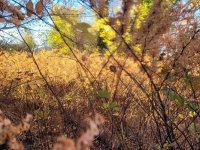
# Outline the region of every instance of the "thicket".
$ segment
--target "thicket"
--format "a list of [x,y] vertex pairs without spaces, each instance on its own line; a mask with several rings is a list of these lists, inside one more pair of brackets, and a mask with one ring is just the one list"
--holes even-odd
[[[107,0],[79,0],[81,4],[97,16],[94,24],[83,23],[78,13],[83,13],[67,7],[64,2],[60,6],[54,5],[53,1],[42,0],[35,3],[30,0],[21,2],[14,0],[9,1],[3,0],[0,4],[0,20],[3,25],[0,29],[2,30],[14,25],[17,29],[20,37],[27,48],[26,52],[17,53],[1,52],[0,58],[1,102],[0,108],[6,113],[7,117],[16,122],[28,112],[32,114],[34,119],[32,127],[24,136],[20,135],[19,139],[27,145],[31,145],[33,149],[51,149],[57,135],[63,134],[70,138],[78,138],[88,127],[84,125],[83,120],[89,116],[95,120],[95,114],[101,113],[104,117],[105,123],[101,129],[88,139],[92,149],[190,149],[194,150],[200,148],[199,100],[200,94],[200,63],[199,59],[200,21],[199,12],[200,0],[194,0],[183,1],[175,0],[121,0],[117,1]],[[42,21],[53,28],[49,32],[48,42],[55,50],[46,52],[42,51],[36,54],[32,51],[34,42],[30,42],[21,32],[24,22],[34,17]],[[97,50],[103,52],[104,56],[100,55]],[[67,55],[59,51],[67,51]],[[3,131],[0,125],[0,133]],[[86,139],[86,136],[80,136]],[[68,149],[64,147],[59,149]]]

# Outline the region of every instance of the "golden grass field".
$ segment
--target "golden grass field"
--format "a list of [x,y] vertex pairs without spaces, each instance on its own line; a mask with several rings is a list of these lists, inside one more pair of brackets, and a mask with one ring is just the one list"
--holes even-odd
[[[92,73],[90,75],[86,69],[87,74],[84,73],[85,68],[80,66],[77,62],[75,58],[60,54],[57,54],[51,51],[46,52],[42,51],[34,55],[39,68],[44,76],[52,86],[67,85],[70,81],[82,82],[84,83],[79,84],[80,87],[86,85],[86,87],[89,86],[89,80],[93,82],[93,81],[98,80],[102,82],[102,84],[106,83],[107,88],[112,88],[113,84],[116,79],[117,73],[111,71],[109,66],[116,66],[118,73],[120,69],[115,62],[111,58],[103,69],[102,68],[105,64],[107,62],[107,58],[102,58],[97,54],[88,55],[86,54],[78,54],[78,58],[84,66]],[[42,88],[45,84],[38,70],[31,57],[26,53],[21,53],[16,52],[12,53],[2,53],[0,57],[0,67],[1,75],[0,73],[1,87],[1,91],[3,95],[4,90],[9,90],[9,86],[12,89],[9,96],[15,93],[20,92],[19,96],[25,94],[22,92],[27,92],[27,88],[33,90]],[[142,74],[139,74],[140,70],[137,64],[130,60],[127,60],[125,66],[129,72],[133,72],[135,76],[139,76]],[[123,81],[129,83],[130,79],[125,73],[122,73],[121,77]],[[119,59],[119,62],[123,63],[124,59]],[[101,74],[98,76],[99,72]]]
[[[108,109],[106,103],[114,103],[116,106],[111,113],[118,118],[121,113],[119,106],[124,106],[131,101],[127,96],[133,90],[135,94],[141,92],[137,87],[125,73],[121,71],[116,62],[112,58],[104,57],[100,57],[99,54],[91,54],[81,53],[77,54],[78,59],[88,70],[84,71],[84,70],[74,57],[72,57],[51,51],[42,51],[34,55],[34,56],[41,72],[57,96],[62,102],[63,106],[69,113],[68,119],[73,120],[80,121],[87,117],[94,110],[98,111],[105,115],[109,121]],[[65,130],[55,96],[51,92],[48,88],[38,69],[34,63],[31,56],[25,52],[16,52],[10,53],[6,52],[2,52],[0,56],[0,88],[0,109],[5,112],[6,116],[14,122],[18,122],[28,113],[32,114],[35,120],[32,122],[31,131],[34,137],[36,143],[35,148],[46,148],[58,135],[67,134],[71,137],[76,137],[80,130],[73,131],[75,127],[71,126]],[[135,76],[141,76],[140,70],[137,64],[133,60],[127,59],[124,64],[124,68],[131,72],[134,72]],[[109,92],[110,98],[106,101],[98,96],[99,90],[106,90]],[[133,111],[135,106],[134,102],[131,102],[132,107],[128,108],[129,115],[127,118],[131,119],[138,111]],[[118,62],[123,63],[125,58],[121,57],[117,57]],[[141,80],[142,83],[149,84],[145,81]],[[113,102],[113,96],[115,96],[115,100]],[[111,70],[113,66],[115,70]],[[142,98],[143,94],[139,94]],[[119,76],[121,81],[119,81]],[[40,137],[35,137],[37,135]]]
[[[72,138],[77,138],[85,128],[83,120],[92,114],[97,112],[103,115],[106,121],[103,134],[94,143],[92,149],[106,149],[106,147],[111,147],[120,143],[128,149],[138,148],[139,138],[143,144],[143,148],[154,147],[155,140],[151,138],[156,132],[156,125],[153,118],[156,117],[151,114],[152,108],[148,97],[145,95],[140,86],[149,93],[151,93],[151,85],[148,79],[139,66],[134,60],[123,55],[112,57],[102,57],[97,53],[90,54],[77,52],[78,62],[75,57],[58,53],[53,51],[41,51],[33,55],[39,68],[35,64],[31,55],[25,52],[1,52],[0,57],[0,108],[11,121],[18,123],[28,113],[32,114],[34,119],[31,123],[31,130],[19,136],[20,141],[23,141],[24,146],[29,146],[29,149],[50,149],[58,136],[63,135]],[[191,119],[190,114],[187,108],[181,108],[175,103],[171,101],[163,101],[168,108],[169,113],[176,117],[176,121],[180,121],[180,116],[188,116],[180,123],[180,127],[186,126]],[[161,68],[160,64],[155,64],[147,57],[144,62],[148,66],[152,66],[153,72],[152,77],[156,84],[160,83]],[[167,83],[175,87],[186,97],[190,97],[190,87],[182,83],[185,81],[181,79],[176,82],[167,81]],[[59,98],[66,113],[63,121],[63,116],[58,103]],[[194,81],[194,88],[199,89],[198,79]],[[193,75],[196,76],[199,67],[197,65]],[[180,70],[179,68],[173,71],[174,74]],[[104,91],[103,98],[99,93]],[[164,126],[159,121],[160,127]],[[124,68],[121,70],[120,64]],[[53,92],[49,90],[49,85]]]

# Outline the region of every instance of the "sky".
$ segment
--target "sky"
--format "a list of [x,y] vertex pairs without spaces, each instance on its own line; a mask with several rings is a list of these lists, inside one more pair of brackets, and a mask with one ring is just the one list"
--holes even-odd
[[[37,21],[32,22],[25,25],[23,26],[29,28],[32,34],[36,44],[40,47],[43,45],[46,45],[46,39],[48,31],[52,29],[51,27],[42,21],[41,20],[37,20]],[[81,0],[54,0],[54,4],[62,4],[63,2],[64,1],[68,3],[64,3],[71,7],[76,9],[80,9],[85,8],[83,13],[85,14],[81,17],[81,20],[82,22],[93,23],[95,22],[95,16],[93,12],[85,5],[81,2]],[[12,29],[8,29],[3,31],[5,32],[0,32],[0,40],[2,36],[3,37],[12,43],[17,43],[21,41],[16,39],[17,38],[12,38],[13,35],[14,37],[18,37],[20,40],[20,37],[16,28]],[[111,0],[113,7],[119,6],[119,1],[121,0]],[[52,24],[51,19],[47,17],[45,19],[48,23]],[[14,4],[15,4],[14,0],[7,0],[10,2]],[[32,0],[33,3],[36,4],[38,0]],[[24,0],[24,5],[28,2],[28,0]],[[23,0],[15,0],[18,2],[23,1]],[[25,13],[25,9],[21,11],[24,11]],[[22,31],[24,30],[19,30]],[[1,28],[1,24],[0,26]]]
[[[23,27],[25,27],[30,28],[36,44],[40,47],[43,45],[46,45],[47,33],[48,33],[47,31],[51,30],[51,27],[40,20],[38,22],[38,20],[30,23],[29,23]],[[10,35],[20,38],[16,29],[6,29],[8,30],[4,30],[4,32],[0,32],[0,40],[2,37],[8,39],[8,41],[11,41],[15,43],[19,42],[20,41],[16,39],[18,38],[11,38],[11,36]],[[89,23],[93,23],[95,20],[93,12],[88,9],[85,9],[84,14],[86,15],[82,16],[81,21]],[[73,8],[80,9],[84,7],[80,1],[81,0],[67,0],[68,4],[69,5]],[[121,6],[119,2],[121,0],[111,0],[113,7],[120,6]],[[200,10],[199,10],[195,13],[197,18],[200,18]],[[62,0],[54,0],[54,3],[58,3],[61,4],[62,2]],[[52,23],[49,18],[45,18],[46,21],[52,24]],[[32,3],[36,3],[39,0],[31,0],[34,2]],[[22,1],[20,0],[16,0],[17,2]],[[10,2],[14,0],[9,0]],[[25,0],[27,1],[29,0]],[[0,26],[1,28],[1,24]]]
[[[40,47],[47,44],[46,42],[47,36],[48,31],[52,29],[51,27],[42,21],[41,20],[37,20],[37,21],[32,22],[25,25],[23,26],[29,28],[32,34],[36,44]],[[21,41],[17,39],[18,37],[20,40],[20,37],[16,28],[12,28],[14,29],[7,29],[3,31],[5,32],[0,32],[0,39],[2,39],[3,38],[8,40],[8,42],[15,43],[21,42]],[[84,14],[85,14],[81,19],[82,22],[92,23],[95,21],[93,12],[86,9],[85,8]],[[68,0],[68,6],[70,6],[73,8],[77,9],[81,9],[83,6],[82,4],[81,6],[80,0]],[[43,19],[48,23],[52,24],[51,19],[47,17]],[[62,2],[62,0],[54,0],[54,4],[57,3],[61,4]],[[37,2],[36,0],[32,0],[34,4],[35,3]],[[8,1],[12,2],[14,1],[10,0]],[[17,0],[18,2],[21,0]],[[1,24],[0,22],[0,26],[1,28]],[[12,37],[13,35],[14,37],[14,38]],[[34,18],[33,16],[32,19]],[[36,16],[35,18],[37,18]],[[22,31],[21,29],[20,31]],[[16,36],[17,38],[15,38]]]

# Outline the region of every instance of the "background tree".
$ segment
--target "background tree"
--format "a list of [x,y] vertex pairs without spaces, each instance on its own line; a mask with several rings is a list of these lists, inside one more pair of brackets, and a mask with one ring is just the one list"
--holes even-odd
[[[64,35],[65,39],[70,46],[76,48],[80,51],[87,50],[87,51],[91,51],[95,49],[96,47],[96,38],[97,40],[96,34],[94,29],[92,29],[91,25],[85,22],[81,22],[81,16],[83,12],[83,10],[78,10],[71,8],[65,8],[65,6],[60,5],[56,5],[53,9],[51,13],[52,16],[54,21],[62,34]],[[64,52],[68,53],[69,51],[69,46],[68,48],[61,37],[60,33],[54,29],[49,32],[48,41],[52,48],[57,48]]]

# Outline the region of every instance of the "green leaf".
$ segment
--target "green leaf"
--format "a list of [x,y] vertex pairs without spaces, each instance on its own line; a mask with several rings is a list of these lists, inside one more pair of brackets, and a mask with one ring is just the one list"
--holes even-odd
[[166,87],[165,86],[162,90],[164,94],[168,96],[171,100],[174,100],[176,94],[175,93],[171,88]]
[[200,76],[197,76],[185,75],[185,78],[184,79],[186,84],[193,84],[197,83],[198,84],[200,80]]
[[183,106],[185,103],[186,105],[189,110],[194,112],[197,111],[198,107],[197,105],[190,101],[188,101],[183,97],[177,94],[173,89],[166,87],[165,86],[162,90],[164,93],[165,94],[172,100],[175,100],[178,104]]
[[109,92],[106,90],[102,90],[99,92],[99,96],[102,98],[109,98]]
[[180,105],[184,105],[184,104],[186,100],[186,99],[181,96],[177,95],[176,98],[177,103]]
[[174,100],[180,105],[184,105],[184,104],[186,101],[187,100],[183,97],[177,94],[173,89],[166,87],[165,86],[162,90],[164,94],[165,94],[170,98],[168,99]]
[[195,127],[194,123],[191,123],[190,128],[194,130],[195,128]]
[[120,111],[120,108],[118,104],[114,102],[111,102],[109,105],[109,109],[115,110],[116,111]]
[[117,111],[117,112],[120,111],[120,106],[115,102],[109,102],[107,103],[103,103],[103,108],[106,109]]
[[188,101],[186,107],[187,105],[187,108],[191,111],[196,112],[198,108],[198,106],[192,102],[190,101]]
[[190,68],[189,69],[185,69],[185,72],[188,73],[192,71],[194,69]]

